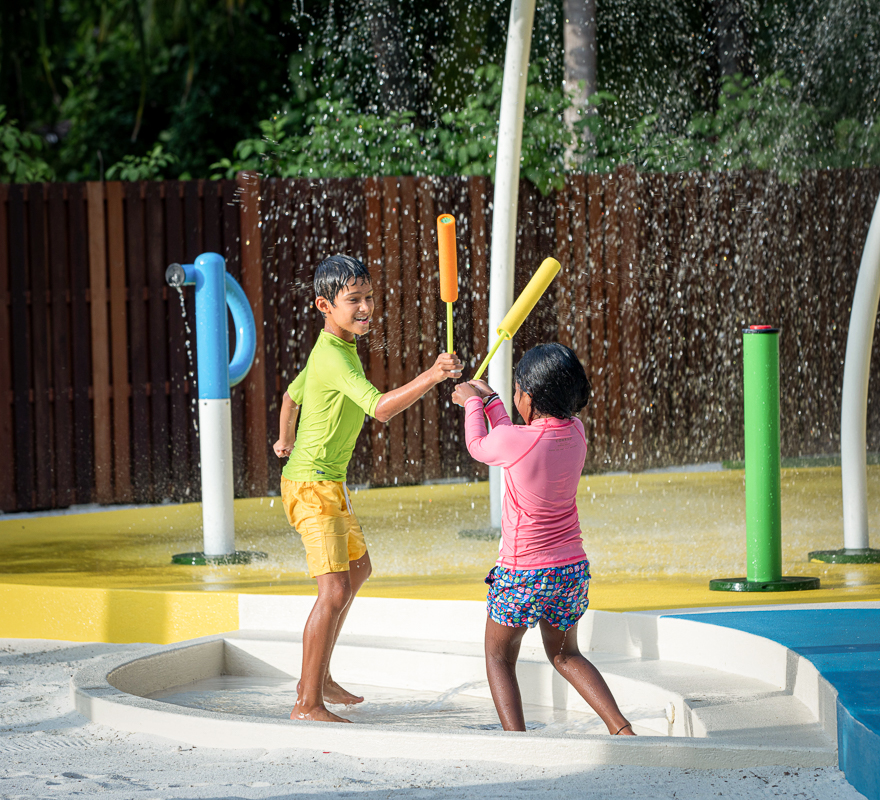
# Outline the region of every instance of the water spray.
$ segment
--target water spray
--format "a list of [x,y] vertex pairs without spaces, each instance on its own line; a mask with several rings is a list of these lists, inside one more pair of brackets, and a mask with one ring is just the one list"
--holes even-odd
[[453,353],[453,312],[452,305],[458,298],[457,250],[456,241],[455,221],[454,217],[448,214],[438,216],[437,225],[440,284],[440,299],[447,304],[447,353]]
[[560,262],[553,258],[547,258],[542,263],[522,292],[501,322],[496,331],[499,337],[472,379],[476,380],[480,378],[503,341],[512,339],[526,318],[531,312],[554,278],[561,268]]
[[[241,287],[226,270],[223,257],[215,253],[203,253],[190,265],[171,264],[166,271],[166,281],[171,287],[196,286],[196,318],[197,371],[204,551],[173,555],[172,563],[198,565],[208,564],[247,563],[256,558],[265,558],[267,554],[248,551],[236,551],[234,545],[234,500],[230,389],[244,379],[253,363],[256,349],[256,330],[251,307]],[[232,315],[236,333],[236,346],[230,362],[227,307]]]
[[747,553],[747,576],[743,578],[715,579],[710,581],[710,591],[772,592],[815,589],[820,588],[819,578],[810,577],[783,577],[781,573],[781,476],[779,378],[779,329],[766,325],[754,325],[743,331],[745,462]]

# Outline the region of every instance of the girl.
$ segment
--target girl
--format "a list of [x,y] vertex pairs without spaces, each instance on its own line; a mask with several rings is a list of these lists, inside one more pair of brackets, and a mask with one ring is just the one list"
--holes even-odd
[[[514,426],[497,394],[482,380],[457,385],[452,400],[465,408],[465,436],[470,455],[486,464],[504,467],[505,485],[500,556],[485,582],[489,584],[485,646],[488,680],[495,705],[504,730],[525,731],[525,723],[515,669],[521,642],[527,629],[539,623],[545,651],[552,664],[598,714],[613,735],[634,735],[631,725],[621,713],[612,694],[598,670],[580,653],[577,643],[577,623],[588,607],[589,563],[583,550],[575,495],[587,454],[584,427],[575,415],[587,404],[591,388],[583,368],[572,350],[556,343],[539,345],[528,351],[516,367],[514,403],[526,425]],[[492,429],[488,433],[484,416],[488,416]]]

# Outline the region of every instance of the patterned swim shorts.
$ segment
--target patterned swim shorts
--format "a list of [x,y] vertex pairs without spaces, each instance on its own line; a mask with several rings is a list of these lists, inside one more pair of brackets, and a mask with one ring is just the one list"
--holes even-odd
[[484,581],[490,586],[487,598],[487,612],[496,623],[510,627],[535,626],[543,617],[555,628],[565,631],[574,626],[587,610],[589,602],[588,593],[590,576],[588,559],[576,563],[558,567],[518,570],[495,566]]

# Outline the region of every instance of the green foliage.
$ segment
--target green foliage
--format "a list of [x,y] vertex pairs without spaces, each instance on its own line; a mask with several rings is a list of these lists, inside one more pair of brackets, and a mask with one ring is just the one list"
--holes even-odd
[[148,155],[142,156],[125,155],[121,161],[109,167],[105,177],[109,180],[135,181],[146,180],[164,180],[167,176],[169,167],[179,161],[174,155],[164,152],[162,142],[155,145]]
[[[382,116],[358,111],[350,100],[317,100],[305,135],[297,135],[287,116],[279,115],[260,123],[262,135],[259,139],[244,139],[235,146],[232,158],[224,158],[212,165],[213,177],[231,177],[241,169],[282,177],[340,177],[394,175],[493,175],[501,92],[501,69],[494,64],[478,68],[473,75],[473,91],[463,109],[445,112],[437,126],[419,127],[415,113],[409,111]],[[527,88],[521,170],[544,194],[561,185],[564,179],[564,154],[571,137],[561,119],[568,102],[560,89],[546,89],[534,79]],[[536,79],[538,67],[532,67],[531,78]]]
[[294,165],[295,158],[294,149],[298,140],[295,133],[291,134],[289,129],[297,127],[291,116],[286,114],[280,114],[259,122],[262,137],[243,139],[234,146],[232,158],[222,158],[210,166],[212,180],[233,179],[238,171],[259,172],[280,177],[290,177],[298,173]]
[[[451,0],[444,4],[417,0],[202,0],[40,0],[34,3],[0,3],[0,100],[20,122],[15,146],[3,143],[6,180],[53,174],[68,181],[111,176],[229,175],[241,168],[273,175],[493,174],[501,87],[500,61],[505,51],[509,6],[500,0]],[[762,79],[731,78],[719,87],[712,9],[719,4],[677,0],[606,0],[597,13],[597,80],[603,90],[592,97],[596,110],[579,123],[573,162],[565,165],[565,150],[573,144],[561,118],[568,103],[561,90],[563,5],[556,0],[536,17],[523,137],[522,174],[546,191],[560,184],[566,169],[609,170],[624,162],[652,170],[768,168],[792,180],[805,168],[877,165],[880,161],[876,86],[880,81],[880,3],[842,3],[838,0],[744,0],[740,3],[753,51],[747,63]],[[379,65],[384,50],[402,55],[396,79],[406,80],[411,109],[385,114]],[[375,19],[387,9],[402,23],[377,46]]]
[[[461,111],[444,113],[442,120],[444,127],[437,129],[437,159],[443,165],[441,174],[494,175],[503,73],[501,66],[489,64],[476,70],[474,74],[474,91]],[[521,175],[533,182],[544,195],[554,188],[560,188],[564,180],[564,159],[566,147],[571,143],[571,136],[562,119],[569,102],[560,87],[548,88],[539,82],[539,66],[531,65],[525,100],[521,162]]]
[[350,177],[358,175],[391,175],[420,174],[422,138],[414,123],[415,113],[408,111],[382,116],[360,113],[349,102],[335,103],[320,101],[318,114],[313,117],[311,131],[300,142],[294,156],[294,169],[301,175],[312,177]]
[[777,171],[783,180],[796,180],[803,170],[816,164],[820,134],[820,111],[807,104],[800,103],[792,90],[791,83],[779,73],[774,73],[758,84],[737,74],[722,83],[717,112],[698,115],[689,124],[688,131],[693,147],[690,159],[694,169],[700,167],[718,171],[735,170],[748,168]]
[[413,112],[393,113],[385,117],[357,112],[350,100],[332,101],[316,100],[317,111],[309,118],[310,128],[304,136],[293,134],[287,116],[277,116],[260,123],[263,136],[259,139],[246,139],[236,145],[233,159],[224,159],[212,165],[212,169],[221,170],[214,175],[230,177],[240,170],[250,170],[281,177],[348,177],[366,175],[430,174],[423,143],[423,132],[415,128]]
[[[619,121],[612,111],[618,99],[608,93],[598,93],[590,99],[600,111],[583,119],[579,124],[583,168],[588,171],[609,171],[624,163],[631,163],[644,170],[672,172],[692,170],[722,171],[746,169],[773,170],[785,181],[796,182],[804,170],[834,167],[880,165],[880,120],[867,126],[850,119],[835,120],[829,110],[804,103],[781,73],[774,73],[758,83],[739,74],[725,79],[721,87],[716,111],[695,114],[680,134],[664,130],[656,114],[648,114],[632,121]],[[602,113],[610,105],[612,113]]]
[[[594,110],[576,122],[574,138],[562,122],[569,102],[561,90],[546,88],[537,82],[537,67],[532,67],[527,91],[520,173],[545,193],[561,186],[566,170],[609,172],[627,162],[647,171],[728,170],[752,169],[776,171],[784,181],[796,181],[806,168],[880,165],[880,122],[865,126],[853,120],[833,121],[826,110],[801,102],[784,76],[776,72],[758,83],[739,74],[723,81],[715,111],[695,113],[680,132],[667,130],[658,114],[650,113],[629,121],[622,112],[618,98],[608,92],[598,92],[589,99]],[[493,175],[501,94],[502,69],[489,64],[474,71],[472,91],[463,109],[445,112],[436,126],[420,127],[412,111],[384,116],[359,112],[349,100],[317,100],[305,134],[297,134],[301,121],[282,114],[260,123],[262,137],[239,141],[232,157],[213,164],[214,177],[231,177],[241,169],[282,177],[344,177],[374,175]],[[566,166],[566,147],[573,147],[573,162]]]
[[834,127],[833,134],[833,149],[828,156],[829,166],[842,168],[875,166],[880,165],[880,116],[872,123],[865,124],[850,118],[841,119]]
[[0,102],[14,109],[24,128],[56,140],[44,150],[44,158],[64,180],[99,179],[106,165],[121,163],[126,156],[149,159],[161,132],[169,132],[162,149],[175,155],[179,172],[203,176],[212,162],[231,152],[236,142],[252,132],[269,109],[281,107],[285,96],[292,110],[300,104],[296,91],[288,92],[287,84],[302,89],[297,61],[314,57],[291,20],[290,5],[274,0],[43,0],[37,3],[0,3]]
[[7,112],[5,106],[0,105],[0,182],[5,183],[36,182],[52,180],[54,176],[50,167],[40,155],[44,148],[43,140],[34,134],[19,130],[16,120],[5,120]]
[[797,89],[795,94],[799,101],[823,110],[823,116],[834,121],[853,119],[865,124],[877,115],[877,88],[880,82],[880,2],[842,2],[838,0],[763,0],[755,7],[755,42],[756,60],[767,72],[781,70]]

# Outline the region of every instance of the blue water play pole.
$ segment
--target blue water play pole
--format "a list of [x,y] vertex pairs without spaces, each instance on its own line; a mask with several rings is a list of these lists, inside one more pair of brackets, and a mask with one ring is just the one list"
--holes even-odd
[[[234,500],[230,388],[244,379],[255,358],[256,334],[253,312],[241,287],[226,271],[223,257],[215,253],[203,253],[190,265],[171,264],[166,271],[166,282],[173,287],[195,286],[197,367],[204,552],[173,555],[174,563],[199,564],[225,562],[245,562],[265,555],[251,552],[236,552],[234,544]],[[236,347],[230,362],[227,307],[231,313],[236,333]]]

